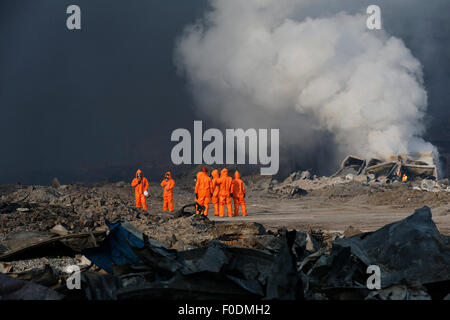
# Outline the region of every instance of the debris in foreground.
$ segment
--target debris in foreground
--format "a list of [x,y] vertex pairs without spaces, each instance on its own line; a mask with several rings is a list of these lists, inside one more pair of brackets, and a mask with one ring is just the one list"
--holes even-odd
[[0,299],[3,300],[60,300],[64,298],[64,296],[56,291],[46,287],[42,285],[36,284],[28,281],[16,279],[10,276],[0,273]]
[[[7,273],[0,276],[16,280],[27,279],[27,285],[41,285],[33,289],[38,299],[58,298],[99,300],[124,299],[329,299],[444,299],[450,292],[450,237],[440,234],[432,220],[431,211],[428,207],[423,207],[407,218],[385,226],[377,231],[362,233],[354,229],[346,235],[327,243],[319,234],[280,229],[273,237],[278,239],[278,245],[270,250],[232,247],[217,239],[200,248],[181,251],[170,249],[155,239],[150,238],[126,221],[107,222],[109,233],[95,245],[90,242],[78,245],[77,250],[93,263],[81,271],[81,290],[69,290],[64,283],[69,275],[47,267],[42,270],[33,270],[20,274]],[[366,284],[368,276],[367,269],[369,265],[377,265],[381,271],[381,290],[369,290]],[[26,299],[29,295],[11,294],[11,287],[1,286],[0,293],[2,299]],[[52,249],[47,246],[43,252],[48,255]],[[22,255],[30,251],[22,249]]]
[[[390,298],[382,293],[393,289],[400,285],[405,286],[406,290],[420,290],[437,299],[442,299],[450,290],[450,237],[440,234],[431,218],[431,210],[427,207],[423,207],[410,216],[400,221],[385,226],[374,232],[363,233],[347,238],[337,239],[330,250],[323,251],[307,257],[299,266],[298,270],[304,274],[309,292],[336,298],[344,291],[351,291],[355,298],[365,299],[380,298]],[[366,282],[367,277],[366,270],[371,264],[379,267],[381,271],[381,288],[385,291],[380,291],[378,295],[367,289]],[[405,298],[410,295],[404,293]]]

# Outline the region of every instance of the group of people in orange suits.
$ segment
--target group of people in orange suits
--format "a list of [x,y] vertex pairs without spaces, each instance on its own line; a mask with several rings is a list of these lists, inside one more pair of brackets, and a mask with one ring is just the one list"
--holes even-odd
[[[241,178],[240,173],[236,170],[234,174],[234,179],[228,176],[228,171],[226,168],[222,169],[219,177],[219,171],[216,169],[211,172],[212,178],[209,176],[207,167],[203,167],[196,177],[195,191],[196,205],[196,213],[208,216],[210,202],[212,202],[214,209],[214,215],[221,217],[225,217],[225,205],[227,208],[227,213],[228,217],[233,217],[232,198],[234,202],[234,216],[239,216],[239,207],[241,207],[243,216],[247,216],[245,197],[246,192],[244,183]],[[131,185],[135,190],[136,207],[141,208],[145,211],[148,211],[146,199],[149,195],[148,192],[149,184],[147,178],[144,177],[141,170],[137,170],[136,176],[132,181]],[[169,171],[165,173],[164,180],[160,183],[163,188],[163,210],[173,212],[174,208],[173,203],[173,191],[175,183]]]
[[203,167],[201,171],[197,174],[196,181],[195,191],[197,207],[196,213],[201,214],[208,215],[210,202],[212,202],[214,209],[214,215],[221,217],[225,217],[225,205],[227,208],[227,213],[228,217],[233,217],[232,198],[234,202],[234,216],[239,216],[239,207],[241,207],[243,216],[247,216],[245,197],[246,192],[244,183],[241,179],[240,174],[236,169],[234,176],[234,179],[228,176],[228,170],[225,168],[221,170],[220,177],[217,168],[211,172],[212,178],[208,175],[208,171],[206,167]]

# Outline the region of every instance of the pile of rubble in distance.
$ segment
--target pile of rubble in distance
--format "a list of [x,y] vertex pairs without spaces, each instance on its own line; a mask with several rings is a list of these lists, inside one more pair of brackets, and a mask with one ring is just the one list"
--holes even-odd
[[402,182],[397,180],[391,181],[385,177],[376,177],[372,174],[358,174],[348,173],[344,175],[340,175],[328,177],[324,176],[320,177],[313,175],[308,171],[296,171],[282,181],[272,180],[266,182],[266,188],[272,192],[281,195],[293,196],[300,195],[305,195],[311,191],[331,187],[338,187],[344,185],[353,184],[362,187],[366,186],[374,188],[378,187],[385,188],[393,188],[403,186],[415,191],[423,191],[439,193],[443,193],[450,192],[450,185],[448,177],[437,181],[430,179],[417,179],[412,181]]

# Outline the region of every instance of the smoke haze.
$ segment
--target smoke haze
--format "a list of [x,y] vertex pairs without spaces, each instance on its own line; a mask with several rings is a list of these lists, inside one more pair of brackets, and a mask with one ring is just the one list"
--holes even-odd
[[422,65],[400,39],[390,35],[384,30],[370,31],[366,26],[365,8],[356,13],[347,13],[341,8],[335,12],[322,1],[294,0],[252,0],[248,1],[231,0],[227,1],[210,1],[211,9],[202,19],[187,27],[179,40],[176,55],[176,61],[180,72],[186,76],[198,107],[204,115],[221,119],[226,126],[249,128],[268,127],[281,129],[280,143],[283,148],[300,147],[304,156],[318,152],[318,146],[336,144],[338,149],[322,153],[326,158],[322,165],[328,168],[349,153],[366,157],[379,157],[384,158],[400,153],[437,150],[433,145],[421,138],[425,131],[424,119],[427,108],[427,94],[423,81]]
[[[193,120],[202,120],[205,128],[280,128],[280,171],[287,175],[293,170],[313,169],[318,174],[325,175],[334,172],[350,147],[368,149],[368,132],[375,132],[371,141],[377,150],[421,148],[424,144],[420,136],[438,146],[441,155],[450,154],[450,91],[447,86],[450,68],[450,0],[390,0],[239,1],[178,0],[156,1],[92,0],[63,1],[47,0],[1,0],[0,6],[0,183],[49,184],[55,175],[63,183],[109,180],[130,180],[139,166],[150,179],[161,179],[170,162],[171,134],[177,128],[193,129]],[[375,4],[381,7],[384,32],[364,30],[366,7]],[[82,30],[72,32],[66,28],[66,8],[73,3],[79,5],[82,12]],[[384,110],[392,101],[401,97],[408,90],[412,90],[399,108]],[[409,141],[397,139],[381,140],[382,133],[395,137],[407,136]],[[327,116],[335,108],[339,108],[336,118]],[[173,171],[177,174],[189,168],[178,166]],[[367,128],[359,122],[372,118]],[[389,124],[400,125],[389,133]]]

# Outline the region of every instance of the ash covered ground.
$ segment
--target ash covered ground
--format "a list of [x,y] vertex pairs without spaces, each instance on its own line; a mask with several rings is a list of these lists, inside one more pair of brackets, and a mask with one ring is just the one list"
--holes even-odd
[[[377,181],[367,182],[365,176],[357,177],[319,177],[295,178],[296,173],[279,182],[269,177],[254,175],[243,177],[247,187],[247,195],[246,200],[249,212],[249,217],[218,218],[214,216],[212,206],[209,211],[209,219],[195,216],[188,218],[174,218],[173,214],[162,211],[162,189],[157,182],[150,181],[149,215],[139,214],[142,210],[136,209],[133,190],[128,182],[62,185],[58,187],[48,186],[1,185],[0,208],[1,237],[6,238],[10,233],[26,231],[49,231],[59,223],[70,233],[106,230],[105,220],[114,221],[120,219],[128,220],[136,227],[170,247],[181,249],[204,245],[211,237],[202,238],[202,227],[195,228],[196,224],[208,226],[223,222],[242,225],[242,222],[260,222],[267,230],[275,230],[281,227],[302,230],[318,229],[328,231],[344,232],[347,227],[352,226],[364,231],[372,231],[381,226],[406,216],[414,209],[425,205],[433,209],[433,217],[441,233],[450,233],[450,191],[447,178],[439,183],[430,181],[435,187],[431,191],[425,190],[423,181],[402,183],[396,182],[389,184]],[[194,201],[194,183],[192,174],[176,182],[174,193],[174,212]]]
[[[297,260],[299,275],[308,259],[315,263],[321,253],[331,259],[335,240],[355,237],[378,230],[384,226],[407,218],[415,209],[425,206],[431,208],[433,221],[437,228],[445,242],[450,231],[450,196],[448,180],[435,181],[426,179],[406,182],[388,182],[375,179],[367,179],[366,175],[344,175],[332,177],[313,177],[307,172],[296,172],[280,182],[268,177],[253,175],[243,177],[247,188],[248,217],[219,218],[214,216],[211,208],[208,217],[193,214],[193,207],[180,210],[184,206],[193,202],[194,172],[176,181],[174,192],[174,213],[162,211],[162,189],[158,182],[150,181],[149,214],[145,215],[135,207],[133,190],[128,182],[37,186],[1,185],[0,210],[0,254],[26,246],[29,238],[33,241],[40,237],[48,239],[52,237],[100,232],[108,233],[107,221],[126,221],[150,238],[158,241],[164,248],[173,249],[181,253],[204,248],[216,243],[232,248],[244,248],[255,249],[270,255],[278,255],[283,247],[287,231],[296,230],[296,243],[301,242],[303,246]],[[76,265],[88,267],[91,262],[81,254],[27,258],[14,258],[0,264],[1,272],[23,279],[33,278],[27,273],[50,268],[62,273],[67,265]],[[431,298],[424,287],[406,287],[402,289],[394,287],[408,297]],[[305,289],[304,296],[310,299],[345,298],[345,293],[334,297],[316,289]],[[314,266],[310,269],[308,277],[314,275]],[[103,272],[97,266],[95,272]]]

